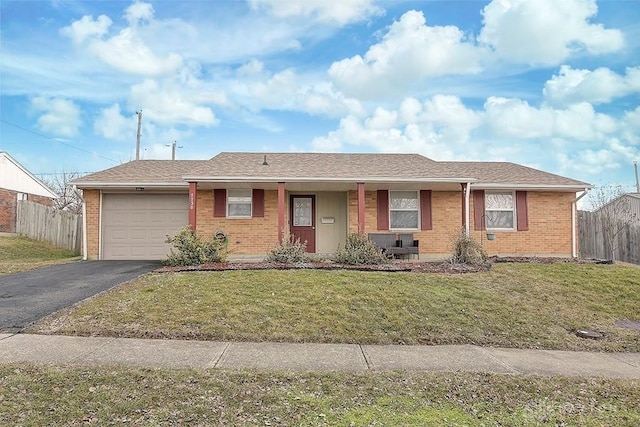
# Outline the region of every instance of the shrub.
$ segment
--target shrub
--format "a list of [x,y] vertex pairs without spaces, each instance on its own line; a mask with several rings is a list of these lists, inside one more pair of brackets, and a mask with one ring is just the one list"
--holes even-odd
[[172,244],[170,255],[162,262],[166,265],[173,266],[182,266],[199,265],[214,262],[221,262],[226,260],[226,244],[224,240],[213,238],[210,240],[204,240],[200,238],[194,230],[187,226],[182,229],[173,237],[167,236],[166,243]]
[[452,263],[457,264],[464,264],[477,265],[484,264],[487,260],[488,257],[486,252],[482,246],[472,237],[467,235],[465,229],[463,228],[453,237],[453,254],[451,260]]
[[307,253],[306,242],[301,242],[299,238],[293,239],[289,236],[285,236],[280,243],[275,246],[268,254],[265,261],[269,262],[286,263],[298,263],[309,262],[310,258]]
[[344,248],[338,248],[335,256],[335,260],[337,263],[353,265],[374,264],[384,264],[389,262],[389,258],[370,240],[365,236],[356,233],[348,236]]

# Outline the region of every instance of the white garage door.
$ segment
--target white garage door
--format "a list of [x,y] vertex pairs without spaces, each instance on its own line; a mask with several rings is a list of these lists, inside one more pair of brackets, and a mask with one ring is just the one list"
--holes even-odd
[[166,235],[173,235],[181,228],[188,224],[188,195],[162,194],[103,194],[102,223],[102,259],[121,260],[131,260],[135,259],[152,260],[163,259],[169,252],[170,245],[165,243]]

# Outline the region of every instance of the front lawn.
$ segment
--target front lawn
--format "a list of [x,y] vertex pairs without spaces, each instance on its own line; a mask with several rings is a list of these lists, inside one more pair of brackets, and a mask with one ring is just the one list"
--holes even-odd
[[[640,270],[629,266],[559,263],[555,264],[495,264],[489,272],[460,275],[407,273],[295,270],[201,272],[149,274],[45,320],[34,326],[30,332],[109,336],[182,338],[209,340],[353,343],[368,344],[472,344],[504,347],[602,351],[640,351],[640,332],[615,326],[616,319],[640,319]],[[580,328],[604,333],[602,341],[579,338],[574,334]]]
[[640,383],[636,380],[519,376],[467,373],[370,372],[366,373],[314,373],[214,370],[153,370],[112,367],[92,368],[37,367],[26,365],[0,365],[0,424],[32,426],[123,425],[267,425],[299,425],[362,426],[366,425],[523,426],[640,426]]
[[49,265],[58,264],[72,260],[77,258],[73,251],[60,248],[47,243],[34,240],[25,237],[11,236],[0,236],[0,275],[10,274],[33,269]]

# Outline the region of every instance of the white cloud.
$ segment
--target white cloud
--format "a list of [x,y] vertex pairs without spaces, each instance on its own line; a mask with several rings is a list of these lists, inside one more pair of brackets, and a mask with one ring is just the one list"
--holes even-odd
[[210,107],[200,104],[212,104],[225,101],[224,94],[194,88],[190,90],[168,81],[161,84],[151,79],[147,79],[136,85],[132,86],[129,101],[131,105],[143,109],[144,116],[157,123],[166,125],[181,124],[192,126],[210,126],[218,124],[218,120]]
[[382,9],[375,6],[373,0],[342,0],[338,1],[314,0],[248,0],[252,9],[257,10],[263,9],[275,16],[279,18],[297,18],[301,17],[306,18],[310,17],[323,23],[334,23],[340,25],[361,21],[373,15],[379,15],[383,13]]
[[481,116],[463,105],[459,98],[452,96],[437,95],[421,103],[414,98],[405,98],[397,110],[390,110],[379,107],[374,110],[369,117],[361,118],[349,116],[342,119],[337,130],[330,132],[327,136],[315,138],[313,142],[314,149],[321,151],[335,151],[349,145],[372,147],[379,152],[417,152],[436,159],[444,159],[453,158],[457,154],[471,149],[468,145],[471,132],[481,124]]
[[587,103],[574,104],[565,109],[555,109],[545,106],[538,108],[531,106],[525,101],[515,98],[490,97],[485,104],[486,122],[493,135],[503,138],[524,139],[549,138],[553,137],[574,139],[580,141],[597,141],[616,131],[615,121],[607,115],[595,112],[592,105]]
[[78,106],[69,100],[61,98],[51,98],[40,96],[31,99],[31,110],[40,115],[37,121],[37,125],[40,130],[51,133],[57,136],[70,137],[76,136],[82,123]]
[[364,57],[359,55],[333,63],[329,70],[329,75],[339,89],[350,95],[354,95],[364,98],[382,94],[403,93],[406,88],[426,77],[461,74],[476,73],[481,70],[481,59],[485,51],[466,38],[462,31],[454,26],[428,26],[422,11],[408,11],[398,21],[394,22],[379,43],[370,47]]
[[139,34],[139,27],[146,22],[147,26],[153,18],[153,8],[148,3],[135,3],[126,9],[125,16],[131,27],[124,28],[116,35],[105,39],[112,23],[111,19],[102,14],[95,22],[91,16],[85,16],[60,30],[62,34],[72,39],[77,46],[83,48],[106,64],[122,72],[147,76],[167,75],[178,70],[183,64],[182,56],[174,52],[170,52],[165,55],[156,55]]
[[108,139],[120,141],[130,140],[134,139],[137,132],[137,120],[134,115],[127,118],[121,114],[120,105],[116,103],[109,107],[102,109],[98,117],[94,123],[94,131],[98,134]]
[[296,111],[310,114],[336,118],[343,117],[348,114],[363,115],[364,109],[358,100],[347,97],[333,87],[330,83],[322,82],[308,82],[309,78],[299,76],[293,69],[287,69],[277,73],[271,74],[264,70],[263,65],[260,61],[252,61],[239,68],[237,75],[245,79],[237,81],[233,88],[237,97],[234,101],[252,111],[269,110]]
[[75,44],[81,44],[87,39],[96,37],[100,38],[107,34],[112,22],[110,18],[104,15],[100,15],[95,21],[91,15],[85,15],[80,20],[73,22],[70,26],[61,28],[60,33],[72,39]]
[[573,53],[586,50],[589,54],[600,54],[618,51],[624,46],[623,34],[617,29],[606,29],[600,24],[592,24],[589,20],[597,14],[596,0],[494,0],[483,9],[484,25],[477,40],[493,47],[498,56],[509,62],[528,64],[553,65],[560,63]]
[[546,101],[553,105],[565,105],[582,102],[588,102],[594,104],[610,103],[615,98],[621,97],[640,92],[640,67],[631,67],[626,69],[625,75],[620,75],[607,68],[598,68],[592,71],[583,69],[574,69],[564,64],[560,69],[559,73],[546,82],[543,91]]
[[90,43],[89,47],[89,51],[99,58],[105,63],[123,72],[147,76],[168,75],[178,70],[182,65],[182,58],[179,54],[171,53],[163,57],[154,54],[151,50],[137,34],[133,28],[125,28],[117,35],[106,40],[95,40]]
[[125,17],[131,26],[134,26],[141,22],[148,22],[152,20],[154,14],[154,10],[152,4],[136,1],[125,10]]

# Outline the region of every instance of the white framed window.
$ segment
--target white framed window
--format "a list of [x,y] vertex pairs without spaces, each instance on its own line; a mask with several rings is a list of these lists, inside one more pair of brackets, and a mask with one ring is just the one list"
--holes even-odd
[[515,196],[513,192],[485,192],[485,211],[486,229],[493,229],[514,230],[516,217],[515,212]]
[[389,201],[390,229],[407,230],[417,230],[419,227],[419,206],[418,191],[389,191]]
[[252,215],[252,189],[229,189],[227,195],[227,217],[234,218],[250,218]]
[[18,192],[17,195],[17,201],[24,201],[28,200],[28,195],[25,193]]

